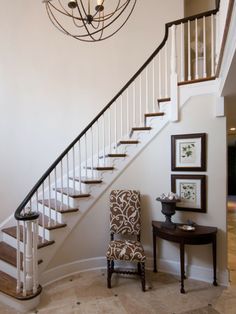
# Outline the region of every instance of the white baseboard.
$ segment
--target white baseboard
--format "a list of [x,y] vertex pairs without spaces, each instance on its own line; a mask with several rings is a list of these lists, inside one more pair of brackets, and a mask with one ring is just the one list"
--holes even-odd
[[[213,271],[212,267],[208,268],[206,267],[202,267],[194,265],[185,265],[186,274],[187,278],[198,280],[211,283],[212,281],[213,283]],[[175,275],[180,275],[180,263],[176,261],[166,260],[161,259],[157,261],[158,266],[158,271]],[[229,275],[228,270],[221,271],[217,270],[217,280],[218,284],[224,286],[228,286],[229,282]]]
[[[96,257],[98,258],[93,258],[81,260],[59,266],[48,270],[43,273],[40,277],[40,285],[44,286],[48,285],[54,282],[67,277],[78,273],[83,272],[99,269],[106,269],[107,264],[105,257]],[[212,268],[201,267],[193,265],[187,266],[186,264],[186,274],[188,278],[194,279],[206,282],[213,282],[213,273]],[[160,259],[157,261],[158,267],[158,271],[175,275],[180,275],[180,263],[176,261],[166,260]],[[217,280],[219,285],[228,286],[229,278],[228,271],[227,270],[223,271],[217,271]],[[151,270],[153,269],[153,258],[147,258],[146,265],[146,269]]]

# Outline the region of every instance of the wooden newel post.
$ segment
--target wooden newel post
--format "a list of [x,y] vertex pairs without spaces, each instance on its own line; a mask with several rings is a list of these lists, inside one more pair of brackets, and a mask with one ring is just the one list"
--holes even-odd
[[177,70],[177,61],[176,42],[176,25],[172,25],[171,30],[171,77],[170,82],[171,88],[171,111],[170,118],[171,122],[178,121],[178,89]]

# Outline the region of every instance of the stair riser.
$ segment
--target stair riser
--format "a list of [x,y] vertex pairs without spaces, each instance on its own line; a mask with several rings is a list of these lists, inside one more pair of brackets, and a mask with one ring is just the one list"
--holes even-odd
[[[13,277],[13,278],[17,279],[17,271],[16,267],[13,266],[9,264],[4,261],[0,260],[0,267],[1,271],[2,271]],[[21,274],[22,276],[22,271]]]
[[43,239],[43,236],[45,236],[45,239],[49,241],[52,240],[53,240],[53,236],[51,232],[52,231],[50,231],[47,229],[46,228],[44,232],[43,233],[43,228],[40,226],[39,225],[38,231],[39,237],[40,235]]
[[[74,208],[78,208],[78,205],[75,204],[79,204],[81,202],[85,202],[87,201],[89,197],[81,198],[77,198],[69,197],[69,207]],[[58,192],[56,193],[57,197],[57,200],[61,202],[61,199],[63,203],[67,205],[68,203],[68,199],[67,195],[66,195],[62,193]],[[83,188],[81,192],[81,193],[85,194],[89,194],[90,187],[88,186],[84,188]],[[78,191],[79,191],[79,185],[77,181],[75,184],[75,190]],[[62,222],[63,220],[63,213],[62,215]],[[79,199],[79,203],[77,202]],[[84,185],[85,187],[85,184]]]
[[167,117],[171,117],[170,116],[171,102],[170,101],[168,102],[164,102],[160,103],[160,111],[164,112]]
[[[3,233],[3,238],[2,240],[6,243],[12,247],[16,249],[17,247],[17,239],[5,233]],[[22,253],[24,249],[23,242],[20,242],[20,250]],[[42,248],[37,252],[40,252],[40,250],[44,249]]]
[[[7,243],[9,245],[15,248],[17,248],[17,242],[16,238],[13,237],[5,233],[3,233],[3,241]],[[20,245],[20,249],[22,253],[23,251],[23,244],[21,241]]]
[[[55,209],[54,211],[52,208],[50,212],[49,208],[46,206],[44,206],[44,210],[45,216],[49,217],[50,214],[52,220],[56,220],[56,216],[57,217],[57,221],[60,223],[64,223],[63,216],[64,215],[58,212],[56,213]],[[39,212],[42,213],[43,213],[43,205],[41,204],[39,204]],[[60,200],[59,198],[58,200]],[[51,214],[49,213],[51,212]]]

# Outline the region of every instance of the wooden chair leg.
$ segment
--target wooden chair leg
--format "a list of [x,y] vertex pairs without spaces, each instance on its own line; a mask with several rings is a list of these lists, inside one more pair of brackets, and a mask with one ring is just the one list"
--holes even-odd
[[141,267],[141,277],[142,287],[142,291],[145,292],[145,263],[140,263]]
[[107,287],[110,288],[111,288],[111,284],[112,268],[112,262],[114,261],[107,260]]
[[137,267],[137,271],[140,276],[141,276],[141,267],[140,262],[138,262]]

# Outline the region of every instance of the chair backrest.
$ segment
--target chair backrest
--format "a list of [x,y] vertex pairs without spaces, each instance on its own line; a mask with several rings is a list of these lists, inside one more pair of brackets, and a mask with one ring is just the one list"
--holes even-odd
[[139,191],[133,190],[113,190],[110,194],[110,228],[111,234],[126,234],[135,235],[139,236],[141,227],[140,212],[141,207],[140,204],[140,195]]

